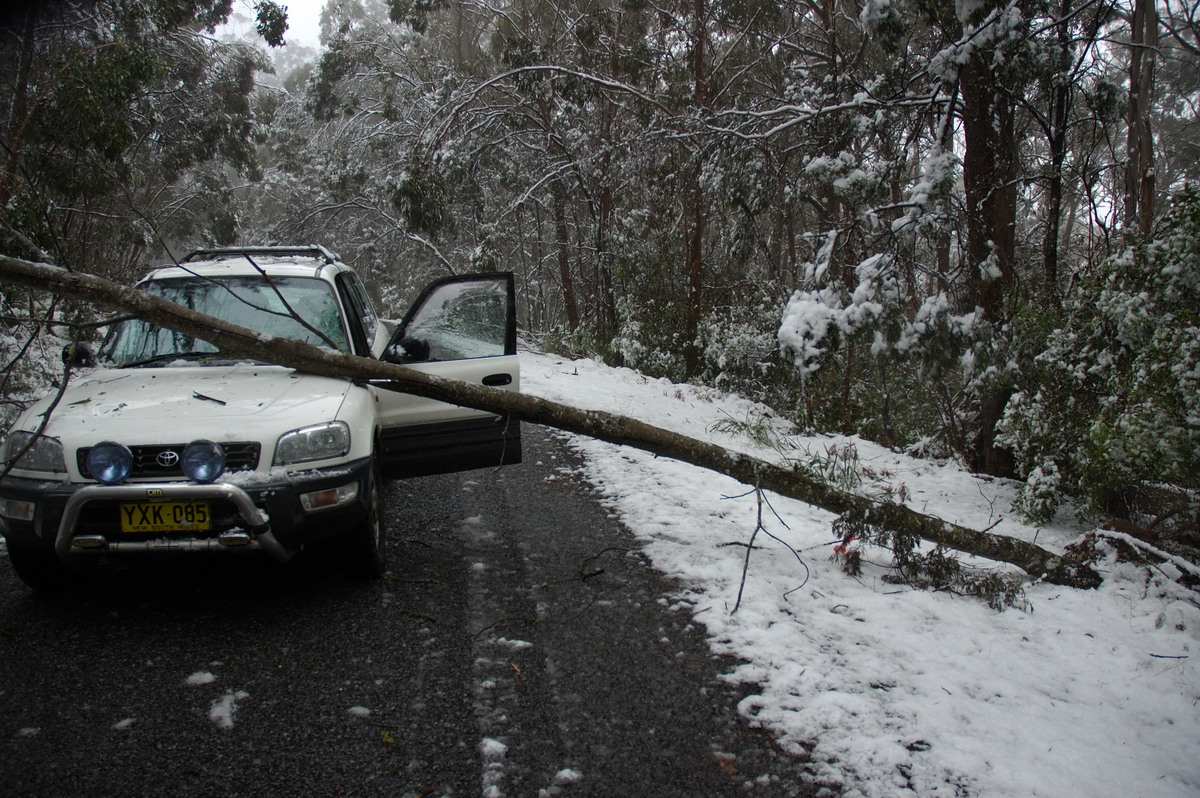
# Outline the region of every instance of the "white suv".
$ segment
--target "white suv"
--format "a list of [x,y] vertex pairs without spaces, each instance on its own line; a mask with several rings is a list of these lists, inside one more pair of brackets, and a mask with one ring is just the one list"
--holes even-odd
[[[520,427],[517,421],[393,391],[379,385],[305,374],[282,366],[225,356],[211,343],[130,317],[114,321],[97,353],[83,346],[65,354],[81,371],[60,398],[39,400],[18,418],[0,448],[0,526],[16,573],[34,589],[62,589],[86,575],[97,555],[155,551],[264,550],[282,561],[320,539],[329,539],[349,574],[377,577],[386,565],[378,486],[382,479],[497,466],[521,461]],[[507,273],[450,277],[428,286],[400,323],[383,321],[376,313],[356,274],[321,246],[216,249],[193,252],[178,264],[153,270],[138,284],[141,290],[253,330],[476,383],[518,391],[513,276]]]

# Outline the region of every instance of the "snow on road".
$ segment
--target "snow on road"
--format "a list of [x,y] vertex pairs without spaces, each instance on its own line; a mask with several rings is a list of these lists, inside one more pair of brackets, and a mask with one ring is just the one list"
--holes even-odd
[[[965,795],[993,798],[1054,796],[1190,798],[1200,793],[1200,612],[1195,597],[1157,572],[1109,562],[1101,589],[1085,592],[1043,583],[1027,587],[1028,610],[996,612],[974,600],[887,584],[884,552],[868,552],[862,577],[850,578],[828,560],[834,541],[831,514],[772,494],[762,514],[767,532],[756,537],[740,609],[732,614],[759,508],[748,487],[699,468],[577,436],[572,443],[586,458],[586,475],[625,524],[641,538],[656,567],[680,580],[674,608],[691,611],[706,626],[712,650],[744,660],[727,678],[756,686],[740,707],[746,717],[773,730],[788,749],[809,754],[816,781],[840,787],[848,796]],[[862,491],[902,490],[911,507],[965,525],[1031,540],[1057,550],[1087,530],[1065,518],[1041,530],[1023,525],[1012,510],[1013,484],[976,478],[952,463],[910,458],[859,439],[796,436],[764,406],[709,389],[671,383],[593,362],[522,353],[523,391],[581,407],[624,413],[663,427],[771,459],[782,455],[742,435],[724,433],[731,421],[772,425],[787,453],[847,463],[863,477]]]

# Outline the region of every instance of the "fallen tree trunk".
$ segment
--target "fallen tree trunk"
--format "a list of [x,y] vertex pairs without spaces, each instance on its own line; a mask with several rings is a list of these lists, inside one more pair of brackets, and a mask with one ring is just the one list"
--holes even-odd
[[432,376],[401,365],[316,348],[296,341],[270,337],[203,315],[157,297],[94,276],[0,255],[0,280],[66,296],[141,317],[156,324],[207,340],[233,356],[273,362],[307,372],[355,380],[369,380],[383,387],[487,411],[636,448],[718,472],[742,482],[825,509],[848,520],[910,535],[965,553],[1015,565],[1033,577],[1075,587],[1095,587],[1101,579],[1093,570],[1028,542],[963,527],[891,502],[879,501],[837,489],[806,474],[617,414],[581,409],[537,397]]

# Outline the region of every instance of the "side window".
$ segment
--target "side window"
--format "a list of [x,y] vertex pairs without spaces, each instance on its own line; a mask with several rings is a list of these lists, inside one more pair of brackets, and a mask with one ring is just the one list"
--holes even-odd
[[416,339],[428,345],[427,360],[454,360],[500,356],[515,353],[515,314],[512,277],[508,274],[463,276],[442,281],[427,289],[404,322],[398,334],[407,340]]
[[378,318],[372,304],[356,274],[352,272],[344,272],[338,276],[338,282],[345,302],[347,302],[350,310],[352,332],[361,349],[360,355],[368,355],[377,329]]
[[363,287],[358,275],[350,275],[350,301],[354,302],[355,307],[361,312],[362,322],[366,325],[368,330],[374,330],[379,322],[379,318],[374,310],[374,305],[371,304],[371,296],[367,296],[367,289]]
[[350,300],[357,314],[362,320],[368,332],[372,331],[376,328],[378,321],[377,315],[369,298],[357,275],[348,272],[345,283]]

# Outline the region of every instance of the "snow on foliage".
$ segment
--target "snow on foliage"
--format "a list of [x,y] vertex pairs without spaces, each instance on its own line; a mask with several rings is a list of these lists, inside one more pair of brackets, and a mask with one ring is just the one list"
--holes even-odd
[[[876,253],[858,264],[854,271],[857,284],[850,290],[835,281],[815,290],[799,290],[793,294],[784,311],[778,334],[779,343],[803,376],[811,375],[821,368],[824,358],[845,339],[865,330],[872,333],[872,355],[894,353],[933,363],[935,354],[945,348],[947,340],[957,341],[964,350],[974,327],[975,314],[952,315],[946,294],[938,293],[925,298],[909,319],[891,256]],[[826,276],[829,270],[826,259],[807,265],[807,272],[817,278]],[[819,258],[828,259],[829,245],[820,251]]]
[[1056,509],[1059,483],[1101,502],[1108,491],[1125,487],[1169,484],[1193,491],[1200,487],[1200,304],[1200,196],[1189,192],[1177,199],[1166,238],[1111,258],[1087,275],[1084,287],[1066,303],[1063,325],[1053,329],[1010,402],[1001,425],[1002,442],[1013,450],[1028,477],[1020,504],[1031,519],[1044,519]]
[[0,324],[0,362],[5,367],[0,382],[4,401],[0,405],[0,430],[5,430],[25,406],[52,391],[56,380],[61,374],[61,349],[69,342],[58,334],[60,327],[46,327],[37,317],[47,317],[51,311],[44,298],[29,303],[29,299],[18,293],[0,292],[0,315],[6,320]]
[[908,191],[908,210],[894,219],[891,225],[892,233],[915,231],[928,234],[940,230],[949,217],[949,206],[951,199],[960,187],[960,175],[961,159],[952,151],[937,147],[923,159],[918,179]]
[[862,4],[859,20],[867,32],[874,35],[879,33],[883,28],[899,26],[903,21],[904,10],[899,3],[892,0],[868,0]]

